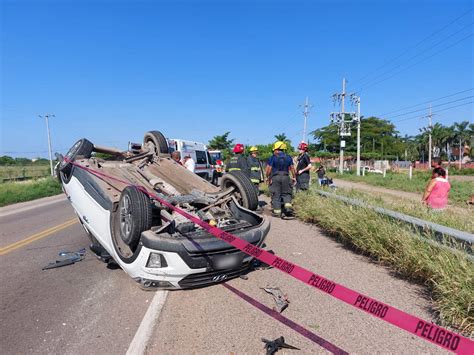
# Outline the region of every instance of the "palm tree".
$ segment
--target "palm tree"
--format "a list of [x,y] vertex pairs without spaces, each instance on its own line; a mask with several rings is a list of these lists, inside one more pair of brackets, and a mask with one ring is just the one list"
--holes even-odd
[[463,151],[464,146],[471,141],[473,133],[473,132],[470,126],[472,126],[469,121],[463,121],[459,123],[455,122],[453,126],[454,135],[456,142],[459,142],[459,147],[460,151],[459,156],[459,168],[461,169],[462,167]]
[[277,134],[273,137],[275,137],[277,141],[281,141],[284,142],[288,140],[288,139],[285,133],[280,133],[282,134]]

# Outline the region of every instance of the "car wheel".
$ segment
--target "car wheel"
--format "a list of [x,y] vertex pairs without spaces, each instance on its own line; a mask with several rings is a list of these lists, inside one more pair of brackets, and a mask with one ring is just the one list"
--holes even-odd
[[256,210],[258,206],[258,194],[256,189],[254,185],[251,181],[245,174],[240,171],[233,171],[222,176],[221,182],[221,188],[224,189],[231,187],[234,187],[235,189],[234,195],[240,204],[245,208],[252,210]]
[[128,186],[122,192],[119,202],[118,210],[113,213],[112,228],[112,238],[114,247],[121,259],[127,262],[131,261],[138,246],[142,232],[151,228],[152,222],[152,207],[150,199],[142,192],[135,187]]
[[158,131],[150,131],[144,134],[144,146],[146,146],[152,144],[156,153],[159,154],[168,154],[169,152],[168,143],[166,139],[162,133]]
[[72,175],[73,165],[69,162],[65,160],[74,161],[78,156],[82,156],[87,159],[91,157],[94,147],[93,143],[86,139],[82,138],[75,143],[69,150],[67,154],[59,164],[58,169],[58,176],[64,183],[68,183]]

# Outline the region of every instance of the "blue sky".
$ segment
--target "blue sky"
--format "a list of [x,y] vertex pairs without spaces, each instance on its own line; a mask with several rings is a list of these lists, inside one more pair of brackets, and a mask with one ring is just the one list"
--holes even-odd
[[[361,95],[363,116],[378,115],[473,88],[473,21],[472,2],[456,0],[438,1],[367,1],[197,1],[89,1],[83,0],[45,1],[2,0],[1,5],[1,155],[36,157],[47,156],[46,124],[36,116],[50,112],[57,116],[50,121],[53,151],[65,152],[78,138],[86,137],[97,144],[114,146],[125,149],[128,141],[140,142],[146,130],[161,130],[166,136],[206,142],[214,136],[229,131],[237,143],[252,144],[273,142],[275,134],[285,132],[295,143],[302,139],[303,117],[299,106],[308,95],[313,106],[307,129],[313,130],[329,123],[329,112],[336,110],[330,96],[341,89],[342,77],[348,78],[348,92],[358,90],[365,82]],[[472,99],[462,99],[474,95],[472,90],[433,103],[433,105],[461,99],[437,109],[461,106],[438,113],[433,120],[448,125],[455,121],[473,120]],[[395,124],[402,134],[416,134],[427,121],[416,117]],[[394,118],[393,122],[425,113],[419,112]],[[394,115],[428,107],[423,105],[395,113]]]

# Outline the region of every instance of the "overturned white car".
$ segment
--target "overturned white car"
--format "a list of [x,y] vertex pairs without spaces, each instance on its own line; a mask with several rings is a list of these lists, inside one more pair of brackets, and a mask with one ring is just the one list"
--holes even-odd
[[270,228],[269,221],[254,212],[258,205],[258,194],[250,180],[239,171],[224,175],[221,182],[221,187],[217,187],[189,171],[171,159],[165,137],[158,131],[146,132],[141,150],[123,151],[97,146],[86,139],[77,141],[57,166],[57,174],[64,190],[91,241],[91,249],[105,261],[113,260],[144,288],[178,289],[205,286],[236,277],[247,271],[253,258],[212,235],[158,200],[165,201],[181,209],[202,221],[231,233],[256,246],[261,246]]

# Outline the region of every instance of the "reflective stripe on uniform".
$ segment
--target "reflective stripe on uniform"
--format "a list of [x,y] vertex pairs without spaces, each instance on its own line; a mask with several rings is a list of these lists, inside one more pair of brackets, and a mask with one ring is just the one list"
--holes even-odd
[[251,170],[254,171],[258,171],[261,169],[258,167],[251,167]]
[[242,169],[238,168],[229,168],[228,172],[229,171],[236,171],[236,170],[240,171]]
[[255,184],[260,183],[260,180],[258,179],[251,179],[252,183],[257,183]]

